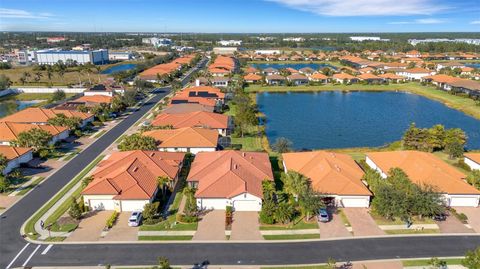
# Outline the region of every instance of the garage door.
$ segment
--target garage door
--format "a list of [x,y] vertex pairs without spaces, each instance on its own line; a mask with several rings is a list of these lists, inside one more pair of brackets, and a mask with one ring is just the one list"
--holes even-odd
[[450,200],[450,206],[462,206],[477,207],[478,205],[478,198],[476,197],[451,197]]
[[258,201],[252,200],[243,200],[239,201],[234,201],[234,202],[233,206],[235,211],[259,211],[261,210],[261,206]]
[[341,200],[343,207],[363,207],[365,208],[369,206],[368,200],[364,198],[344,198]]
[[90,205],[92,208],[92,210],[114,210],[114,201],[112,200],[107,200],[93,199],[91,200],[90,201]]
[[124,211],[132,212],[133,211],[143,211],[144,205],[149,202],[147,201],[122,201],[121,204],[121,210]]

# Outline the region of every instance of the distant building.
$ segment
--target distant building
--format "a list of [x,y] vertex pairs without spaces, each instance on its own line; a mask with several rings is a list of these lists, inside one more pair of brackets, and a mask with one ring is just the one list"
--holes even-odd
[[383,39],[379,37],[367,36],[352,36],[349,38],[353,41],[357,41],[361,42],[366,41],[390,41],[390,39]]
[[68,39],[64,37],[47,37],[46,39],[47,43],[55,43],[67,41]]
[[224,55],[232,55],[236,52],[238,51],[237,47],[216,47],[212,49],[215,54]]
[[222,46],[240,46],[242,44],[242,40],[222,40],[217,43],[221,45]]
[[289,37],[287,38],[283,38],[283,41],[292,42],[304,42],[305,40],[305,38],[301,37]]
[[469,44],[480,45],[480,39],[475,39],[461,38],[457,39],[439,38],[434,38],[430,39],[409,39],[408,41],[411,45],[416,46],[417,44],[424,43],[429,43],[446,42],[450,42],[465,43]]
[[69,61],[73,61],[78,64],[82,64],[91,63],[97,65],[104,64],[108,63],[109,59],[109,54],[107,49],[94,50],[88,51],[69,51],[53,49],[46,50],[40,50],[36,52],[36,62],[39,64],[43,64],[52,65],[62,61],[65,63]]
[[35,51],[27,50],[19,50],[16,52],[18,63],[24,65],[29,64],[35,61]]
[[281,54],[281,51],[279,50],[255,50],[255,54],[262,55],[277,55]]
[[172,40],[167,38],[162,38],[153,37],[149,38],[142,38],[142,43],[147,44],[153,45],[155,47],[164,47],[171,46],[172,44]]
[[124,60],[129,60],[133,59],[133,54],[129,51],[110,51],[108,55],[109,60],[113,61]]

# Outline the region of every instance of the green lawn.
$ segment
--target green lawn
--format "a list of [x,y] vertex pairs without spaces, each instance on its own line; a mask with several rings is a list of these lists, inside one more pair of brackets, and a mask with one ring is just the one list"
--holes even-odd
[[298,222],[293,225],[262,225],[260,226],[260,230],[294,230],[313,229],[318,229],[318,224],[315,220],[315,218],[312,218],[313,221],[307,222],[303,220],[302,220]]
[[74,223],[70,223],[62,225],[56,224],[58,223],[53,223],[53,224],[51,227],[51,231],[56,232],[70,232],[74,230],[78,227],[78,225]]
[[174,224],[174,223],[167,220],[154,225],[143,225],[140,227],[140,231],[193,231],[197,230],[198,224],[199,223],[180,223]]
[[[102,160],[104,156],[100,155],[91,163],[83,170],[71,181],[54,196],[54,198],[49,201],[39,210],[34,214],[32,218],[28,220],[25,226],[24,231],[29,237],[33,239],[37,239],[38,235],[35,230],[34,226],[37,221],[59,200],[89,172],[98,162]],[[56,210],[52,216],[48,219],[56,221],[68,208],[69,204],[65,205],[67,203],[63,203],[60,208]],[[54,214],[56,218],[51,218]],[[60,209],[64,211],[60,213]],[[46,223],[49,224],[48,220]]]
[[139,235],[138,240],[143,241],[164,241],[187,240],[192,240],[193,236],[140,236]]
[[67,238],[65,237],[49,237],[44,240],[47,242],[61,242],[65,240]]
[[438,229],[425,229],[421,230],[409,229],[401,229],[399,230],[385,230],[385,233],[388,234],[392,235],[405,234],[436,234],[440,233],[440,230]]
[[[250,126],[246,131],[243,137],[231,137],[231,144],[238,144],[242,145],[242,150],[249,151],[264,151],[262,143],[262,139],[266,139],[263,134],[262,127],[260,126]],[[236,105],[229,103],[229,110],[223,114],[234,117],[236,109]]]
[[39,177],[30,184],[16,194],[18,195],[16,196],[20,196],[25,194],[38,185],[42,181],[46,178],[43,177]]
[[94,138],[98,138],[104,134],[105,132],[106,134],[106,130],[102,130],[100,131],[94,135]]
[[361,84],[345,85],[341,84],[337,85],[330,84],[318,86],[273,86],[251,85],[245,88],[245,91],[254,93],[261,92],[308,92],[331,91],[402,91],[414,93],[443,103],[449,107],[459,110],[480,120],[480,106],[477,105],[473,99],[460,96],[452,95],[444,91],[439,90],[432,86],[424,86],[417,82],[409,82],[407,83],[399,84],[377,85],[365,85]]
[[315,265],[311,266],[293,266],[283,267],[279,266],[267,267],[259,267],[262,269],[328,269],[330,268],[325,265]]
[[320,238],[320,234],[300,234],[298,235],[263,235],[264,239],[267,240],[293,240],[312,239],[318,239]]
[[[394,220],[389,220],[382,217],[370,210],[370,214],[374,220],[377,224],[378,225],[404,225],[405,221],[400,220],[402,219],[397,218]],[[433,219],[426,217],[422,219],[418,217],[414,216],[415,217],[412,217],[413,224],[434,224],[436,223]]]
[[[403,266],[407,267],[414,266],[428,266],[430,260],[428,259],[423,259],[419,260],[408,260],[402,261],[403,265]],[[447,265],[459,265],[463,259],[458,258],[454,258],[452,259],[440,259],[447,262]]]
[[337,214],[335,215],[338,216],[339,216],[346,227],[351,227],[351,225],[347,217],[344,212],[340,209],[339,209]]

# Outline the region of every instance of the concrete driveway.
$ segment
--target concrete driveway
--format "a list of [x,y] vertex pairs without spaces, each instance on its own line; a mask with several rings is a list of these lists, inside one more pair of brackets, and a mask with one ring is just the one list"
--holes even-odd
[[439,227],[441,233],[474,233],[474,230],[467,227],[453,215],[449,215],[445,221],[436,221],[436,223]]
[[318,222],[320,233],[320,238],[325,238],[346,237],[351,237],[352,235],[347,229],[344,224],[339,214],[336,214],[334,208],[333,210],[329,210],[330,217],[330,221],[325,223],[321,222]]
[[259,227],[259,217],[258,212],[248,211],[238,211],[233,213],[233,221],[231,229],[231,233],[230,240],[263,240],[263,237],[260,232]]
[[116,223],[100,241],[138,241],[138,235],[139,227],[132,227],[128,226],[128,220],[132,212],[121,212],[119,215]]
[[200,221],[199,221],[197,230],[192,239],[193,240],[226,240],[225,231],[225,210],[213,210],[204,215]]
[[79,225],[75,231],[73,231],[71,235],[65,239],[65,241],[72,242],[98,241],[99,241],[102,232],[108,218],[109,218],[113,211],[91,211],[89,215],[85,217],[80,221]]
[[466,215],[468,218],[468,223],[475,232],[480,233],[480,207],[475,208],[471,207],[456,207],[455,209],[458,213],[462,213]]
[[354,236],[366,236],[383,235],[386,233],[380,229],[368,212],[368,209],[364,208],[342,208],[349,221],[352,227]]

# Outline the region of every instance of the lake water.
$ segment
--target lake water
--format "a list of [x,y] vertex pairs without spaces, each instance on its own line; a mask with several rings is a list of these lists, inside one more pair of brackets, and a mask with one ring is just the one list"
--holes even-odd
[[34,105],[40,102],[45,101],[43,100],[24,101],[6,100],[0,102],[0,118],[14,113],[18,111]]
[[112,74],[117,72],[126,71],[130,70],[136,67],[136,64],[119,64],[121,65],[116,65],[108,68],[102,71],[101,74]]
[[480,63],[465,63],[465,66],[475,68],[480,68]]
[[266,115],[266,133],[269,140],[272,145],[278,137],[285,137],[292,141],[294,149],[314,149],[360,147],[373,147],[382,146],[401,139],[404,132],[409,126],[411,122],[415,122],[418,127],[430,127],[436,124],[442,124],[449,128],[457,127],[463,129],[469,137],[467,147],[471,149],[480,149],[480,121],[461,112],[447,107],[441,103],[418,95],[400,92],[354,92],[344,93],[339,91],[331,92],[309,93],[261,93],[257,95],[257,103],[261,112]]
[[298,70],[302,68],[309,67],[318,70],[325,67],[328,67],[335,70],[336,69],[335,67],[328,64],[310,63],[294,63],[290,64],[278,63],[263,63],[261,64],[252,64],[253,67],[261,69],[270,68],[280,69],[291,68]]

